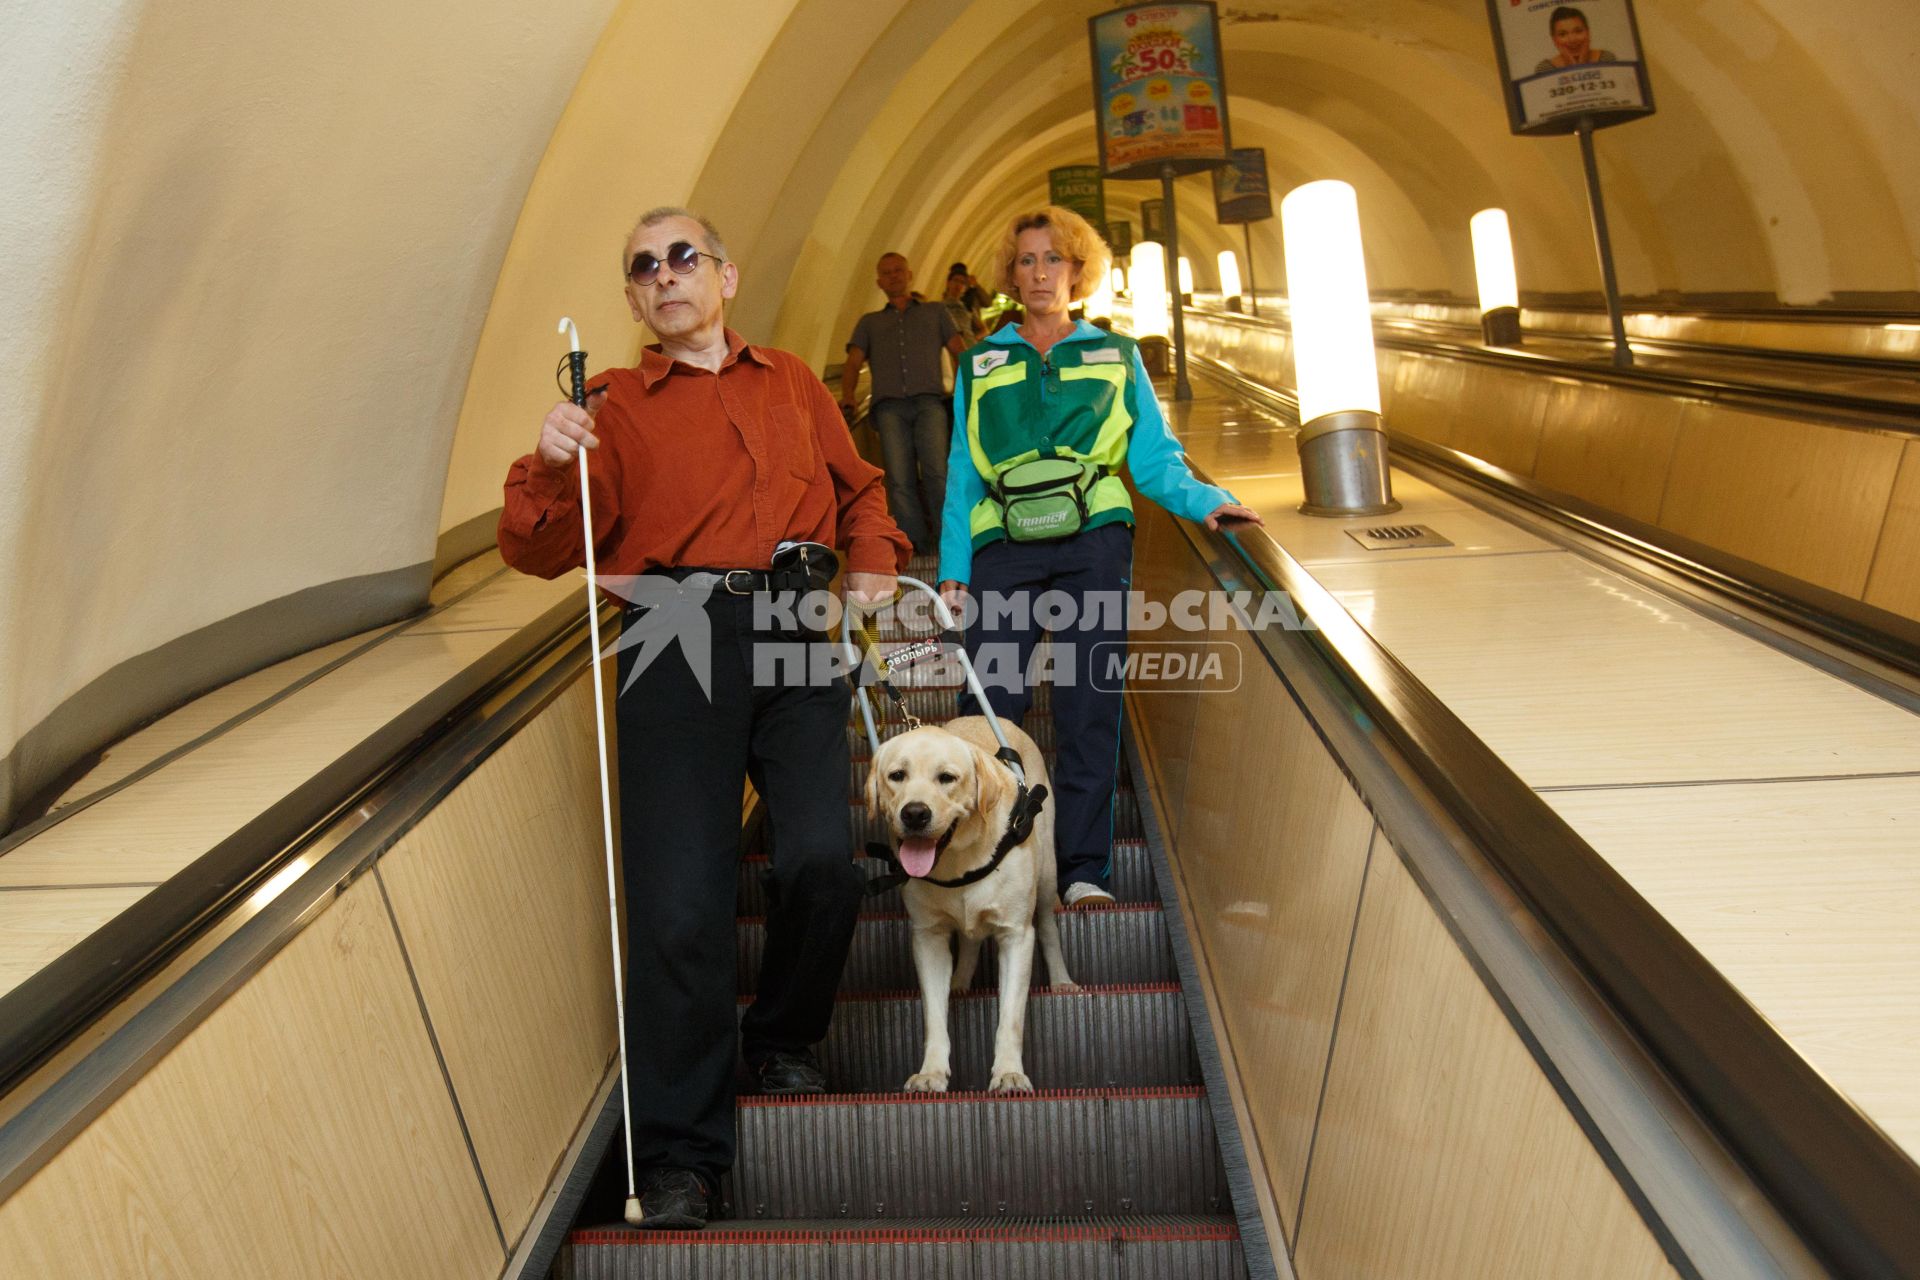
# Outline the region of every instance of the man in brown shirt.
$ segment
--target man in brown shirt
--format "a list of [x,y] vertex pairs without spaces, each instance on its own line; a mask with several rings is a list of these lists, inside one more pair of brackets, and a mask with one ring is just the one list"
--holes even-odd
[[[849,595],[860,604],[888,600],[911,548],[885,509],[881,473],[856,456],[832,395],[795,355],[747,343],[724,325],[724,302],[735,295],[739,275],[711,224],[681,208],[657,208],[641,218],[622,254],[631,314],[659,337],[635,366],[590,377],[588,408],[560,402],[546,415],[535,451],[511,465],[497,540],[508,565],[548,578],[584,565],[577,457],[587,447],[597,566],[601,573],[675,580],[702,604],[707,652],[684,652],[698,641],[680,627],[680,644],[621,646],[616,719],[627,931],[626,988],[628,1090],[644,1227],[688,1230],[706,1222],[709,1196],[733,1161],[735,1040],[764,1093],[824,1092],[826,1083],[810,1047],[824,1037],[866,881],[852,864],[846,726],[850,692],[844,678],[808,684],[806,673],[764,658],[811,638],[766,606],[766,593],[805,589],[805,574],[775,565],[781,543],[816,542],[844,551]],[[764,957],[755,1001],[736,1028],[736,889],[740,794],[749,776],[766,803],[775,834]],[[686,605],[639,603],[625,612],[627,634],[645,631],[649,613]]]

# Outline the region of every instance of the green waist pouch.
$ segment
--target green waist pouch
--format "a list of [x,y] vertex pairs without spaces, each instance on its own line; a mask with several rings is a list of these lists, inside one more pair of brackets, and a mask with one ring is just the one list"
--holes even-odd
[[1103,473],[1100,467],[1068,458],[1040,458],[1011,468],[999,477],[997,495],[1005,513],[1005,526],[1009,538],[1016,542],[1037,542],[1064,538],[1080,532],[1088,518],[1088,495]]

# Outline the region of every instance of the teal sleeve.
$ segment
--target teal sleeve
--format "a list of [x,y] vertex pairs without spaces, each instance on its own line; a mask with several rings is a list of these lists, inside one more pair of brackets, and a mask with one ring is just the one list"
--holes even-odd
[[964,376],[955,380],[953,408],[953,425],[943,511],[937,581],[950,580],[965,583],[970,580],[972,553],[970,524],[972,510],[987,493],[986,484],[975,467],[968,443],[967,405],[964,395],[968,382]]
[[1133,355],[1133,375],[1130,393],[1134,422],[1129,439],[1127,463],[1134,484],[1141,493],[1167,511],[1190,520],[1200,521],[1221,505],[1238,501],[1225,489],[1199,482],[1189,470],[1182,450],[1171,433],[1137,349]]

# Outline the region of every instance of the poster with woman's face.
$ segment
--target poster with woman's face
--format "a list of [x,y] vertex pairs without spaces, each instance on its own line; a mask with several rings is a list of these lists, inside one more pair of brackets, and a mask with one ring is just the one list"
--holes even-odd
[[1509,98],[1515,132],[1523,132],[1581,115],[1612,116],[1603,123],[1617,123],[1621,114],[1644,114],[1653,109],[1641,59],[1630,0],[1489,0],[1495,36],[1509,83]]

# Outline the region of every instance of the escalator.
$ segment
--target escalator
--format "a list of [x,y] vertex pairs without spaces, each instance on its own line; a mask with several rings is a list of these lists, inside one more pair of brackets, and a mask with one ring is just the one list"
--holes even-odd
[[[897,890],[868,899],[849,955],[834,1021],[819,1054],[834,1093],[821,1097],[740,1098],[738,1162],[721,1189],[714,1223],[699,1233],[648,1233],[619,1226],[579,1229],[570,1236],[553,1274],[568,1280],[676,1277],[848,1275],[1242,1277],[1249,1274],[1208,1094],[1134,788],[1123,774],[1114,817],[1113,906],[1062,912],[1062,944],[1079,992],[1037,989],[1028,1003],[1025,1063],[1037,1091],[1030,1095],[985,1094],[996,1014],[996,975],[990,942],[972,989],[952,1002],[954,1091],[941,1095],[900,1093],[921,1058],[922,1016],[906,915]],[[738,904],[741,1008],[750,1002],[763,941],[767,824],[741,861]],[[884,836],[860,803],[870,749],[850,721],[855,760],[849,791],[855,845]],[[953,715],[954,690],[927,686],[906,693],[907,707],[930,723]],[[1048,693],[1042,685],[1026,729],[1054,760]],[[897,712],[880,729],[883,738],[906,727]],[[896,623],[883,630],[883,643],[908,639]],[[869,876],[891,868],[862,857]]]

